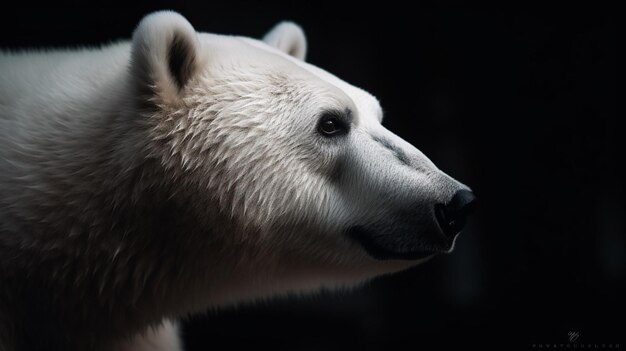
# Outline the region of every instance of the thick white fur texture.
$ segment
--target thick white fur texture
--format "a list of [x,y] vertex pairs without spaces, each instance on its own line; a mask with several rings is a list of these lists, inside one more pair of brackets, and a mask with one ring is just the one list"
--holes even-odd
[[[342,234],[349,226],[385,221],[399,208],[445,201],[462,186],[437,169],[421,152],[381,126],[382,112],[375,97],[303,61],[307,47],[302,29],[291,23],[281,23],[267,34],[264,41],[196,32],[184,18],[174,12],[159,12],[143,19],[131,40],[94,49],[12,52],[0,53],[0,328],[1,351],[33,350],[180,350],[172,320],[211,308],[290,293],[354,286],[374,276],[404,269],[421,261],[375,260],[362,247]],[[326,138],[317,132],[318,117],[326,111],[350,111],[350,133],[340,138]]]

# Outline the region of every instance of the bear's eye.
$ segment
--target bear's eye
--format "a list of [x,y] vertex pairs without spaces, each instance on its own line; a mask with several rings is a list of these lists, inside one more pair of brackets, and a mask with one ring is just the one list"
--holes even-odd
[[335,114],[331,113],[326,113],[320,118],[318,126],[318,130],[322,135],[327,136],[333,136],[341,134],[345,134],[347,131],[347,127],[343,121]]

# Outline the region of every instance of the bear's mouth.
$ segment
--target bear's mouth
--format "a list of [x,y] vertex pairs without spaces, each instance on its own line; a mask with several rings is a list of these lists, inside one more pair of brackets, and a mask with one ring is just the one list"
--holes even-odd
[[449,249],[426,248],[415,245],[414,239],[415,235],[397,235],[382,233],[367,229],[361,226],[354,226],[347,230],[347,235],[361,246],[372,257],[379,260],[418,260],[435,254],[447,252]]

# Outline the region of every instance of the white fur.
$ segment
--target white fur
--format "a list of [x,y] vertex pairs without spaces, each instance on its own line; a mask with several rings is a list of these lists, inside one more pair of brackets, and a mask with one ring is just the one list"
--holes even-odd
[[269,32],[264,36],[263,41],[269,45],[300,60],[304,60],[306,56],[307,42],[303,31],[297,24],[290,22],[282,22],[278,24]]
[[[376,275],[398,271],[424,261],[375,260],[362,247],[342,234],[351,225],[378,223],[417,203],[426,207],[446,201],[463,186],[437,169],[422,153],[383,127],[381,107],[373,96],[304,61],[306,42],[301,29],[292,23],[281,23],[262,40],[197,33],[183,17],[167,11],[145,17],[131,40],[95,49],[0,54],[0,284],[6,287],[0,295],[0,348],[10,351],[29,341],[19,331],[30,326],[29,303],[52,309],[42,315],[44,328],[58,328],[58,339],[49,341],[70,350],[113,347],[126,339],[123,350],[180,350],[175,327],[163,321],[215,307],[282,294],[356,285]],[[319,115],[328,110],[353,111],[349,135],[331,140],[320,135],[316,128]],[[180,42],[182,50],[171,50],[173,37]],[[46,294],[23,295],[18,292],[44,290]],[[44,331],[30,330],[35,336]]]

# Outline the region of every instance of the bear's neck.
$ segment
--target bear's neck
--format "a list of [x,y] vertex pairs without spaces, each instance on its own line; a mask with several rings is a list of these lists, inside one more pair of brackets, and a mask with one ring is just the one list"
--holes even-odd
[[[49,335],[49,345],[65,345],[64,349],[92,349],[108,336],[131,334],[165,317],[196,308],[195,303],[185,303],[187,291],[194,294],[203,289],[201,266],[212,262],[205,257],[217,243],[198,239],[198,235],[212,235],[202,228],[197,215],[183,210],[186,197],[171,197],[177,184],[162,181],[165,176],[159,160],[150,157],[144,121],[136,111],[135,101],[128,98],[130,88],[121,77],[126,73],[126,67],[112,67],[112,77],[96,89],[106,100],[106,107],[100,106],[98,97],[76,94],[69,97],[65,109],[41,109],[19,122],[40,126],[38,135],[16,132],[0,155],[14,161],[3,177],[0,222],[0,256],[12,258],[0,261],[0,291],[0,321],[4,315],[15,316],[13,332],[4,331],[0,323],[0,336],[6,333],[24,334],[17,340],[29,340],[29,335]],[[22,293],[8,296],[3,291]],[[74,335],[64,335],[70,329]]]
[[[208,243],[199,237],[213,234],[202,228],[197,214],[191,213],[183,205],[186,197],[169,197],[176,185],[160,182],[164,176],[157,160],[148,159],[140,147],[130,152],[135,158],[126,155],[125,161],[119,153],[126,142],[87,134],[74,136],[63,151],[48,157],[59,164],[53,172],[37,171],[42,175],[23,187],[21,196],[32,196],[32,200],[24,201],[29,206],[18,211],[27,215],[11,221],[20,227],[11,247],[0,247],[8,257],[16,257],[8,271],[14,275],[0,279],[24,293],[5,301],[16,306],[31,306],[29,311],[15,311],[8,315],[19,315],[23,332],[50,336],[50,343],[61,345],[63,349],[93,349],[110,336],[130,335],[158,322],[166,316],[178,315],[197,308],[197,301],[189,302],[186,294],[197,295],[212,278],[203,276],[202,272],[210,262],[206,257],[218,243]],[[76,156],[71,160],[59,159],[70,155]],[[74,335],[64,335],[65,330],[71,330]],[[42,331],[34,331],[39,325]]]

